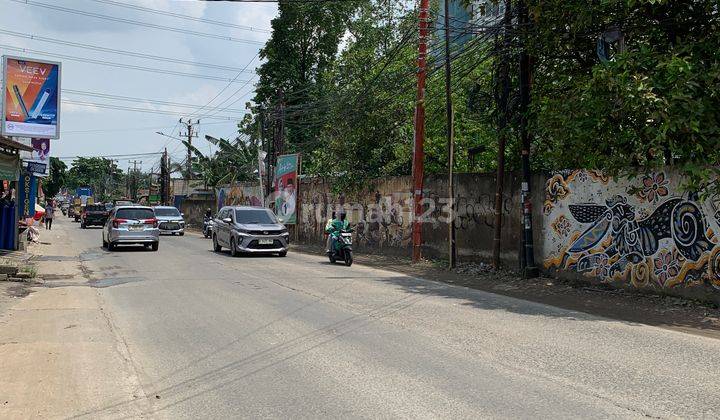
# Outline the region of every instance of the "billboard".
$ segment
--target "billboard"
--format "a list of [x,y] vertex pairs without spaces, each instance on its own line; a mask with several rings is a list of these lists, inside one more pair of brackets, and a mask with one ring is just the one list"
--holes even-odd
[[6,136],[33,137],[38,138],[55,139],[59,138],[60,78],[61,64],[57,62],[30,60],[18,57],[3,56],[3,109],[0,118],[0,132]]
[[275,199],[274,208],[280,222],[286,224],[297,224],[297,219],[296,209],[297,201],[297,193],[299,166],[299,155],[295,154],[278,156],[275,172],[274,183]]
[[30,139],[26,138],[19,138],[18,141],[33,148],[32,152],[20,151],[20,157],[23,162],[23,167],[29,172],[33,174],[37,177],[47,177],[50,173],[50,162],[51,150],[50,146],[51,142],[49,139],[39,138],[34,138]]

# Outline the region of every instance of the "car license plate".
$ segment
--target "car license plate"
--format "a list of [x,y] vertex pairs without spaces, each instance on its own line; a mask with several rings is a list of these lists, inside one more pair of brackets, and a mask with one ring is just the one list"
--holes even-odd
[[271,245],[275,242],[271,239],[259,239],[258,242],[259,245]]
[[141,231],[145,228],[144,227],[143,225],[132,225],[130,226],[129,227],[129,231]]

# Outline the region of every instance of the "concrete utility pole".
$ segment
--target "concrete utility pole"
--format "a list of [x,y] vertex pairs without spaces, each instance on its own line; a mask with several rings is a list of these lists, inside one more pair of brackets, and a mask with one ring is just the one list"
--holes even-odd
[[499,137],[498,142],[498,156],[496,181],[495,212],[493,247],[492,263],[495,269],[500,268],[500,257],[503,201],[505,166],[505,153],[507,137],[508,115],[508,105],[510,89],[509,61],[508,56],[511,45],[511,41],[510,26],[512,22],[511,0],[505,0],[505,8],[503,20],[503,40],[500,48],[498,48],[500,56],[499,83],[498,110],[499,117],[498,120]]
[[169,178],[168,180],[169,171],[167,159],[167,148],[165,148],[161,158],[160,171],[160,187],[161,203],[164,205],[168,205],[169,201]]
[[200,123],[200,120],[198,119],[193,122],[193,120],[189,118],[184,122],[182,118],[178,121],[182,124],[186,126],[186,133],[181,133],[181,136],[186,136],[188,144],[187,147],[186,168],[185,181],[186,179],[185,186],[186,190],[189,190],[189,182],[192,176],[192,140],[194,137],[197,138],[198,134],[193,130],[194,126]]
[[133,201],[137,203],[138,181],[138,165],[142,165],[142,161],[133,160],[135,161],[128,162],[133,165],[132,174],[130,185],[130,194]]
[[415,115],[415,128],[413,162],[413,204],[414,212],[412,232],[412,239],[413,247],[412,258],[413,262],[417,262],[421,259],[422,229],[420,218],[423,212],[422,205],[424,168],[425,113],[425,89],[427,60],[427,44],[429,13],[429,0],[420,0],[419,15],[418,73],[417,80],[417,95]]
[[539,276],[539,269],[535,266],[532,221],[532,206],[530,190],[531,181],[530,160],[531,137],[528,131],[528,120],[527,115],[530,103],[531,75],[531,68],[530,59],[526,47],[529,20],[527,4],[524,0],[520,0],[518,22],[523,32],[521,38],[523,46],[519,58],[520,82],[520,134],[522,146],[521,158],[523,179],[522,183],[521,196],[523,215],[523,248],[521,256],[524,277],[533,278]]

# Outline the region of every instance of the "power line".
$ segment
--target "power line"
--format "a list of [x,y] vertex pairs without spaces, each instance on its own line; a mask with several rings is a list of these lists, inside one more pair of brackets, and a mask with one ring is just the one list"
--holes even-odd
[[[77,95],[86,96],[132,102],[145,102],[158,105],[165,105],[198,109],[196,108],[201,108],[197,105],[152,99],[117,95],[68,89],[62,89],[62,93],[76,94]],[[223,111],[227,111],[233,113],[247,113],[247,110],[225,108]],[[213,111],[217,108],[212,108],[207,111]]]
[[[117,132],[144,131],[153,130],[159,130],[172,128],[173,133],[177,126],[177,122],[175,126],[159,126],[147,127],[125,128],[98,129],[82,130],[63,130],[62,133],[65,134],[90,134],[94,133]],[[203,123],[203,125],[207,125],[228,124],[236,122],[234,121],[217,121],[215,122]]]
[[124,50],[109,48],[96,45],[63,40],[32,34],[23,33],[4,29],[0,29],[0,34],[44,42],[67,46],[128,56],[157,61],[161,61],[178,64],[183,64],[214,69],[232,71],[239,71],[249,73],[254,73],[254,71],[242,69],[235,67],[193,61],[142,53]]
[[271,33],[271,30],[236,24],[225,22],[204,18],[199,18],[172,12],[155,9],[133,4],[126,4],[118,1],[110,0],[91,0],[96,2],[108,4],[147,12],[157,14],[174,17],[187,20],[215,25],[225,27],[255,32],[267,33]]
[[232,83],[236,83],[248,82],[245,80],[239,80],[216,76],[181,72],[170,70],[146,67],[122,63],[113,62],[73,56],[31,49],[14,47],[9,45],[0,44],[0,48],[25,53],[30,53],[47,56],[61,58],[69,60],[101,65],[117,68],[124,68],[149,72],[188,77],[210,80],[225,81]]
[[81,158],[130,158],[155,155],[162,153],[154,152],[148,152],[146,153],[124,154],[105,155],[83,156],[84,155],[65,156],[57,157],[57,159],[63,160]]
[[[131,111],[167,115],[182,115],[183,112],[179,111],[159,110],[140,108],[126,106],[116,105],[70,100],[63,99],[62,103],[81,106],[101,108],[124,111]],[[238,120],[240,118],[238,117],[229,116],[201,115],[198,117],[221,120],[234,121]]]
[[64,7],[32,0],[9,0],[17,3],[40,7],[68,13],[80,15],[138,26],[197,36],[222,40],[249,44],[254,45],[264,45],[264,43],[259,41],[237,38],[209,33],[202,32],[161,25],[124,18],[84,11],[82,10]]

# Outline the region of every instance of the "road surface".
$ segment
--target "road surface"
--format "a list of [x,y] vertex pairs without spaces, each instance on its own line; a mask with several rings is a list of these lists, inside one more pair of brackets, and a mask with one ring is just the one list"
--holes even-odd
[[479,291],[427,281],[369,267],[330,265],[324,257],[291,252],[287,257],[235,257],[211,252],[211,242],[197,235],[162,238],[159,251],[124,250],[112,253],[101,249],[100,229],[81,230],[78,225],[60,218],[52,232],[43,233],[53,244],[46,247],[42,271],[54,266],[59,272],[0,318],[0,355],[6,367],[0,369],[0,387],[15,390],[0,408],[0,417],[131,418],[351,418],[616,418],[665,417],[720,418],[720,342],[713,339],[597,317]]

